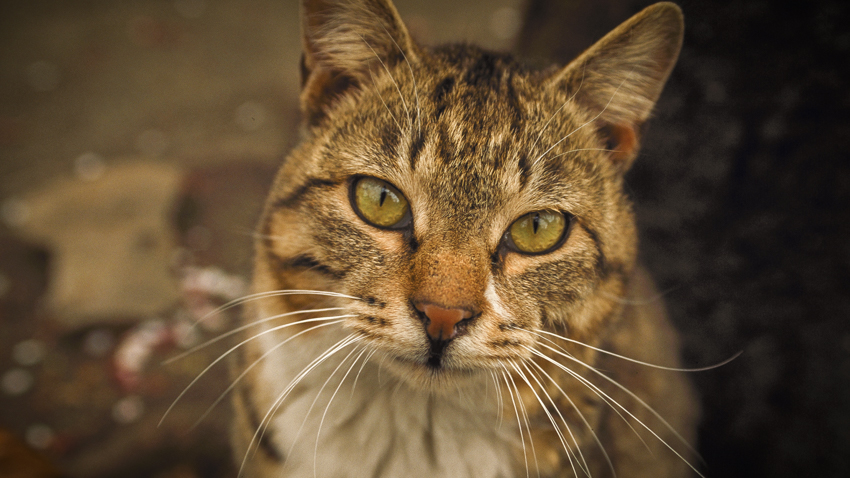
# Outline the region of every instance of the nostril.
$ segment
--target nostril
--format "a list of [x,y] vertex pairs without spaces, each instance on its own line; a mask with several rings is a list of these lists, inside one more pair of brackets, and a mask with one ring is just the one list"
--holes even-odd
[[473,316],[473,312],[463,308],[448,308],[430,303],[416,303],[415,306],[424,316],[425,320],[426,332],[432,340],[437,340],[446,341],[454,338],[457,333],[457,325],[464,320],[469,319]]

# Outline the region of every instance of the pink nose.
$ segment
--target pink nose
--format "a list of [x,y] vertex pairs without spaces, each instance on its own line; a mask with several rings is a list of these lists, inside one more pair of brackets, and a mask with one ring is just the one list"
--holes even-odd
[[457,332],[456,327],[458,323],[465,319],[471,318],[473,314],[469,311],[464,309],[448,308],[444,308],[434,304],[426,303],[424,304],[416,304],[416,308],[425,314],[428,320],[426,324],[426,330],[428,335],[434,340],[441,340],[445,341],[454,337]]

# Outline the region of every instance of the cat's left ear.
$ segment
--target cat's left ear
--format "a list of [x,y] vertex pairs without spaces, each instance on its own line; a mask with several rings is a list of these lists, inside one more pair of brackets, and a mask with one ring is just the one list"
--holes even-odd
[[676,4],[664,2],[646,8],[616,28],[550,79],[550,87],[565,88],[588,112],[593,121],[593,125],[606,139],[612,160],[624,171],[629,168],[637,154],[640,128],[648,118],[678,57],[681,48],[684,28],[682,12]]
[[314,123],[321,118],[338,97],[350,89],[371,82],[370,74],[376,73],[376,68],[390,67],[400,61],[414,62],[418,59],[417,49],[391,0],[302,0],[301,12],[303,51],[301,64],[302,86],[301,103],[310,123]]

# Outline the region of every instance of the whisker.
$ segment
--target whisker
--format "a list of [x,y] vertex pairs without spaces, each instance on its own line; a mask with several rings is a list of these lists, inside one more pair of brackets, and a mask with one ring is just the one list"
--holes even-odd
[[342,323],[341,319],[326,323],[315,325],[295,334],[276,345],[267,351],[261,356],[250,364],[228,387],[208,408],[202,416],[194,423],[190,429],[196,428],[236,385],[246,375],[258,364],[269,355],[295,338],[319,328]]
[[605,106],[595,117],[581,125],[555,143],[543,153],[532,163],[532,167],[537,164],[537,162],[562,142],[586,126],[596,121],[607,109],[620,89],[631,76],[632,72],[630,71],[629,73],[618,86],[612,94]]
[[530,423],[525,405],[521,398],[519,389],[509,372],[508,376],[515,390],[517,396],[519,407],[525,423],[527,433],[529,438],[529,442],[538,478],[540,477],[540,470],[532,435],[530,428]]
[[348,295],[335,292],[311,290],[279,290],[275,291],[269,291],[256,293],[232,300],[213,310],[194,322],[193,327],[197,326],[201,322],[217,314],[250,301],[258,300],[266,298],[293,295],[316,295],[350,299],[355,300],[362,300],[362,299]]
[[295,446],[297,445],[298,439],[303,428],[318,399],[322,392],[333,377],[346,360],[357,350],[355,349],[345,356],[335,368],[319,389],[305,414],[301,424],[296,432],[293,436],[293,443],[287,451],[285,456],[290,456]]
[[[541,365],[532,360],[530,363],[537,368],[538,372],[545,376],[550,381],[569,403],[571,407],[575,410],[585,426],[590,432],[601,451],[605,459],[614,478],[616,478],[616,473],[612,462],[600,439],[582,412],[569,396],[561,387],[558,382],[553,379],[550,374],[543,369]],[[568,426],[567,428],[574,442],[579,449],[577,440]],[[585,460],[585,466],[589,468]],[[560,411],[556,406],[556,410]]]
[[[516,372],[523,380],[532,392],[552,425],[567,455],[573,473],[577,478],[578,474],[575,468],[569,447],[564,436],[551,413],[533,386],[528,379],[525,373],[521,371],[515,361],[511,360],[509,362]],[[533,376],[541,390],[548,395],[540,382]],[[550,401],[560,416],[560,412],[549,396]],[[564,425],[569,431],[569,427],[561,415]]]
[[506,367],[502,364],[500,364],[503,370],[501,373],[507,387],[516,416],[521,442],[526,470],[526,478],[530,477],[529,465],[523,430],[517,405],[518,397],[514,399],[514,390],[508,380],[508,375]]
[[583,64],[582,75],[579,86],[573,94],[551,115],[549,119],[540,131],[537,136],[536,140],[528,150],[532,152],[539,141],[542,135],[546,130],[552,121],[563,109],[570,101],[574,99],[580,90],[583,85],[583,81],[585,77],[587,63]]
[[489,370],[490,375],[494,385],[497,401],[498,419],[499,425],[499,429],[501,429],[503,421],[503,409],[504,405],[503,398],[500,386],[494,370]]
[[[316,477],[318,445],[323,424],[331,404],[342,385],[359,359],[366,350],[365,345],[358,355],[352,362],[348,369],[340,381],[332,394],[322,415],[317,432],[314,453],[313,467],[314,471],[314,478]],[[340,367],[356,350],[356,349],[350,352],[340,363]],[[332,376],[335,374],[339,367],[339,365],[331,375]]]
[[598,352],[624,360],[641,365],[661,370],[680,372],[703,372],[721,367],[729,363],[739,357],[744,351],[739,351],[729,358],[719,363],[713,365],[697,368],[680,368],[663,366],[650,363],[627,357],[613,352],[598,348],[582,342],[540,329],[535,329],[534,332],[547,335],[572,343],[591,349]]
[[269,329],[259,333],[245,340],[234,346],[221,355],[206,367],[178,396],[164,414],[157,425],[160,426],[173,408],[179,401],[198,380],[215,365],[225,358],[228,355],[243,345],[262,336],[275,331],[284,329],[291,326],[308,322],[325,321],[350,317],[355,317],[355,315],[343,315],[334,317],[307,319],[302,321],[286,324]]
[[399,122],[394,114],[390,109],[379,90],[377,83],[374,76],[370,68],[369,74],[378,96],[385,108],[392,118],[399,130],[399,136],[404,138],[404,131]]
[[383,24],[381,26],[387,35],[391,40],[401,54],[407,65],[411,75],[411,79],[413,83],[414,93],[416,100],[416,104],[417,112],[416,116],[417,120],[418,135],[421,139],[421,115],[419,99],[417,86],[415,76],[411,65],[404,51],[398,44],[394,38],[386,29]]
[[[377,53],[374,49],[366,40],[363,36],[358,34],[362,40],[373,53],[380,63],[385,71],[389,75],[390,79],[396,88],[408,119],[408,124],[412,126],[412,121],[410,117],[410,112],[404,99],[404,97],[398,84],[390,71],[381,57]],[[371,69],[370,72],[371,75]]]
[[354,391],[360,376],[366,364],[371,358],[379,349],[373,348],[365,358],[359,369],[357,375],[356,373],[355,379],[353,383],[351,393],[349,397],[349,403],[353,398]]
[[[256,325],[298,314],[317,313],[345,309],[341,307],[334,307],[332,308],[314,309],[297,311],[281,314],[279,314],[255,321],[251,323],[244,325],[218,336],[166,360],[160,363],[162,365],[168,365],[193,353],[228,337],[238,333]],[[307,321],[299,321],[298,323],[302,323]]]
[[[523,361],[523,366],[527,369],[546,397],[552,405],[561,421],[566,429],[575,446],[575,451],[572,455],[578,465],[587,476],[591,476],[588,464],[579,445],[578,441],[562,413],[560,409],[555,403],[553,399],[541,382],[539,376],[529,369],[528,363],[530,363],[539,369],[540,373],[550,380],[559,391],[563,392],[559,385],[553,381],[551,376],[543,370],[541,366],[532,360]],[[564,394],[571,406],[575,407],[575,405],[565,393]],[[576,409],[577,413],[582,416],[580,410]],[[593,433],[592,427],[590,430]]]
[[[637,431],[619,410],[620,406],[616,401],[597,391],[600,390],[597,386],[575,372],[571,370],[573,377],[586,386],[601,400],[614,411],[632,431],[642,443],[647,450],[651,452],[650,446],[646,443]],[[562,352],[572,357],[572,356],[552,340],[546,337],[542,337],[540,338],[554,345]]]
[[336,373],[345,362],[356,350],[356,348],[347,354],[334,369],[324,382],[317,392],[311,404],[306,412],[301,424],[296,432],[293,436],[293,442],[286,454],[287,457],[292,454],[292,451],[297,444],[301,432],[309,416],[316,404],[321,394],[327,385]]
[[576,152],[593,151],[612,152],[616,153],[621,151],[617,150],[613,150],[605,148],[579,148],[577,149],[573,149],[557,155],[551,157],[553,159],[564,156],[568,154]]
[[[527,347],[527,349],[539,357],[544,359],[555,365],[561,369],[599,392],[610,400],[651,434],[676,455],[696,473],[701,477],[706,478],[692,464],[648,426],[598,387],[594,385],[576,372],[571,370],[558,362],[550,358],[538,351]],[[581,365],[587,368],[619,388],[637,401],[649,411],[688,448],[696,454],[696,452],[687,442],[663,417],[644,401],[615,380],[598,371],[593,367],[572,356],[561,354],[556,350],[544,344],[540,345]]]
[[237,476],[241,476],[246,462],[250,454],[255,442],[259,443],[274,415],[288,395],[307,374],[330,357],[349,345],[361,339],[356,334],[352,333],[337,342],[318,357],[314,359],[292,379],[285,389],[281,392],[272,404],[258,426],[247,448]]

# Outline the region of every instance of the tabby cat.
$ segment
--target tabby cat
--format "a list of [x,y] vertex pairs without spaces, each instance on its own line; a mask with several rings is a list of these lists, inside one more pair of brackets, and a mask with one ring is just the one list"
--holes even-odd
[[461,44],[426,49],[413,41],[390,0],[303,0],[302,108],[305,118],[303,140],[281,166],[259,224],[252,295],[246,298],[245,341],[234,364],[234,449],[244,477],[453,477],[576,476],[665,477],[690,475],[698,460],[691,448],[699,412],[694,395],[678,364],[678,342],[647,275],[636,265],[637,240],[632,208],[624,192],[624,175],[637,155],[640,133],[680,52],[683,28],[681,10],[670,2],[652,5],[625,22],[565,67],[532,72],[508,56]]

